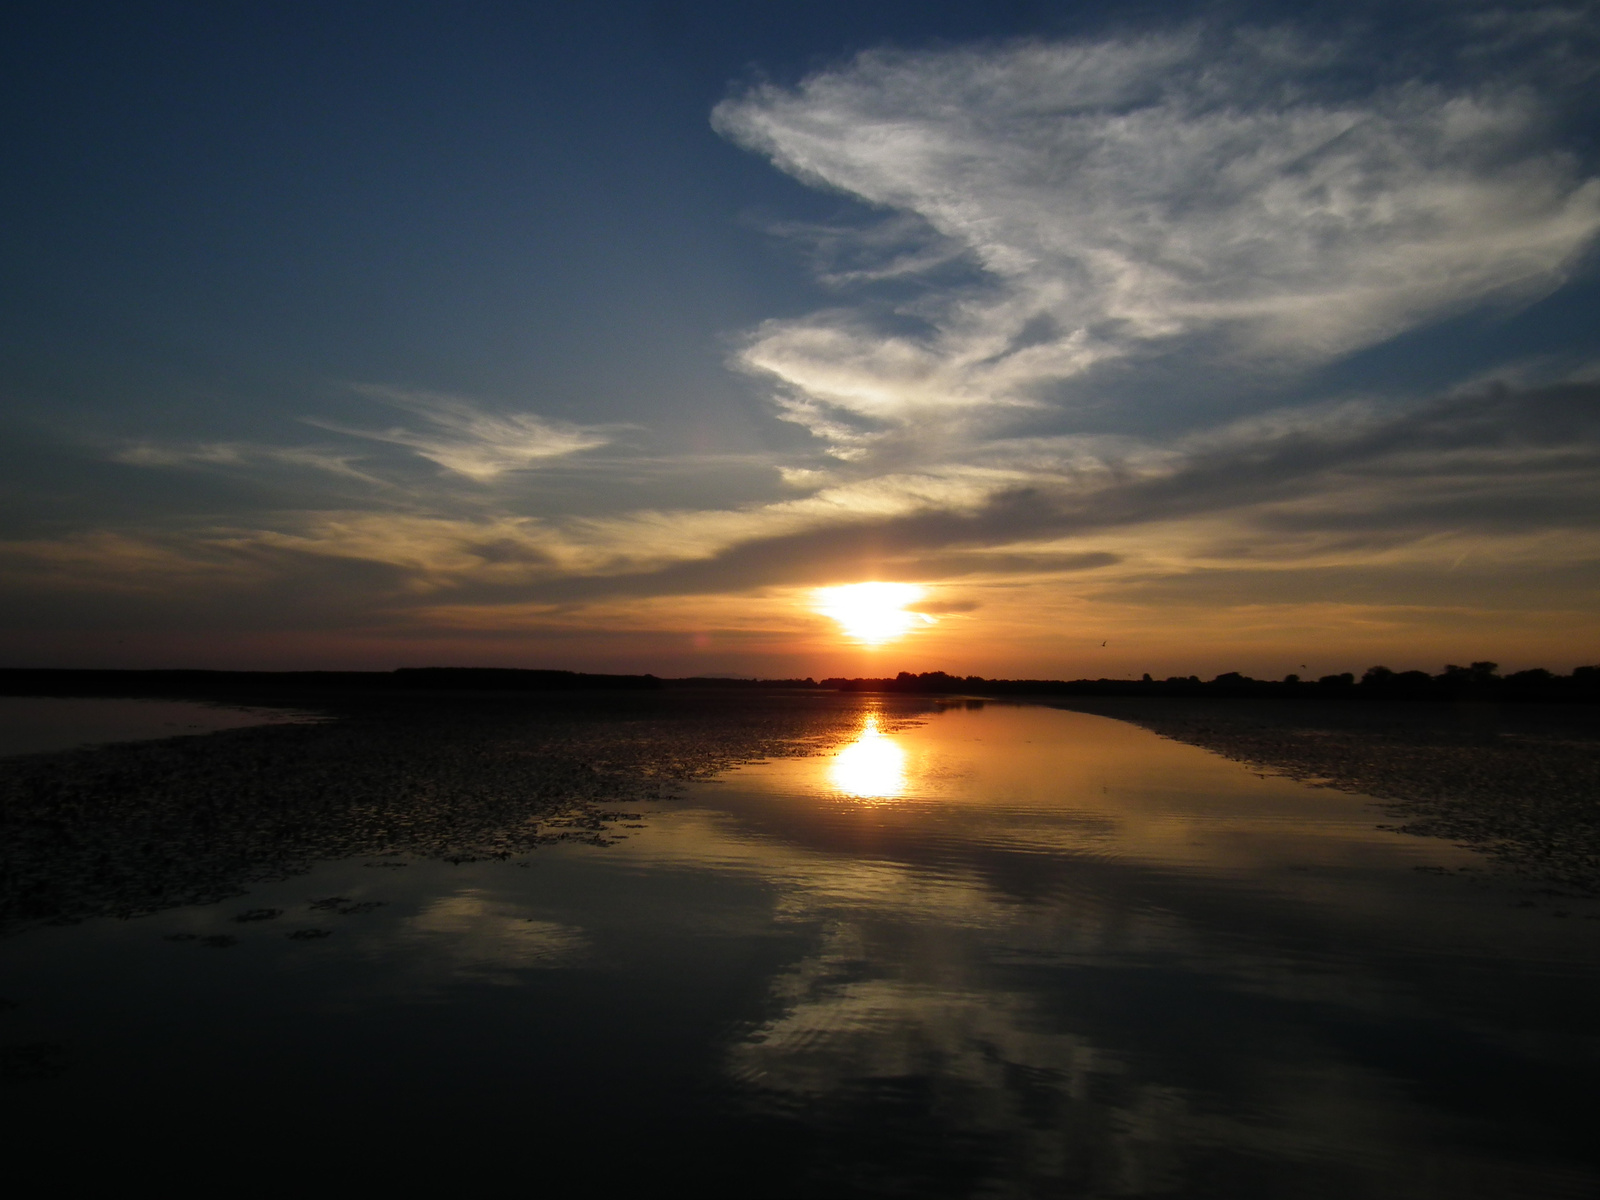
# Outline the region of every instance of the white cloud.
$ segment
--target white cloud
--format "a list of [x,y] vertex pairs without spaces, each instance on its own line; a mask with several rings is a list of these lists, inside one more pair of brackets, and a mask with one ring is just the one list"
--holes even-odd
[[[578,484],[468,491],[406,483],[404,512],[330,503],[189,533],[198,571],[319,570],[381,581],[398,603],[579,606],[610,598],[791,586],[814,561],[819,584],[871,565],[1008,578],[1075,571],[1091,558],[1128,577],[1248,562],[1342,566],[1460,556],[1462,546],[1527,545],[1551,563],[1592,554],[1596,391],[1569,363],[1527,364],[1431,399],[1376,396],[1308,404],[1258,388],[1243,420],[1120,420],[1100,383],[1158,355],[1162,364],[1116,394],[1177,410],[1187,396],[1252,370],[1268,382],[1475,304],[1534,296],[1557,286],[1600,227],[1600,186],[1549,144],[1535,94],[1505,84],[1451,92],[1417,83],[1323,86],[1342,71],[1339,48],[1247,31],[1220,42],[1196,30],[1162,37],[865,55],[790,89],[757,88],[719,107],[717,126],[801,178],[860,197],[886,211],[880,223],[784,228],[810,243],[820,279],[839,293],[833,308],[758,326],[740,350],[740,366],[776,381],[779,413],[817,434],[832,454],[755,455],[738,465],[776,467],[781,489],[637,488],[641,479],[687,472],[710,479],[713,458],[653,458],[626,444],[586,459]],[[358,393],[403,412],[405,425],[373,430],[310,422],[366,441],[363,453],[225,442],[128,446],[116,457],[146,466],[303,467],[369,479],[385,443],[482,483],[611,444],[617,430],[489,411],[459,397],[363,385]],[[168,545],[125,542],[0,548],[51,580],[113,561],[141,580],[166,567]],[[1098,403],[1091,426],[1062,396]]]
[[429,426],[422,433],[398,426],[382,430],[355,429],[318,418],[304,418],[309,424],[343,434],[406,447],[450,471],[485,483],[508,471],[527,469],[542,462],[606,445],[611,436],[600,428],[547,420],[530,413],[489,413],[462,397],[426,392],[360,384],[354,389],[363,395],[409,411]]
[[[402,446],[454,473],[485,483],[503,474],[610,444],[610,430],[547,420],[530,413],[490,413],[462,397],[357,384],[354,391],[411,413],[425,423],[422,432],[399,426],[378,430],[358,429],[317,417],[302,417],[303,422],[333,432],[366,440]],[[361,457],[318,446],[281,446],[235,441],[168,443],[146,440],[124,446],[112,454],[113,460],[139,466],[257,467],[263,465],[315,469],[380,484],[385,481],[354,466]]]
[[[1541,106],[1527,89],[1489,86],[1451,91],[1417,82],[1377,85],[1358,95],[1320,83],[1339,51],[1278,34],[1247,31],[1219,41],[1195,31],[1159,36],[922,52],[870,52],[788,89],[764,85],[723,102],[713,115],[717,129],[797,177],[895,212],[891,276],[944,268],[957,250],[975,267],[966,283],[938,286],[892,306],[872,301],[759,326],[742,350],[742,365],[779,381],[779,412],[825,440],[839,457],[859,460],[885,444],[960,440],[1046,400],[1051,384],[1082,376],[1097,364],[1204,342],[1195,364],[1207,370],[1303,366],[1328,360],[1488,300],[1524,300],[1555,289],[1600,228],[1600,181],[1580,178],[1571,159],[1548,145]],[[903,249],[909,217],[932,230],[924,260]]]
[[322,471],[356,479],[372,484],[383,484],[381,480],[356,468],[357,458],[320,447],[286,447],[244,442],[208,442],[164,443],[146,440],[127,445],[111,454],[111,460],[131,465],[154,467],[251,467],[267,464]]

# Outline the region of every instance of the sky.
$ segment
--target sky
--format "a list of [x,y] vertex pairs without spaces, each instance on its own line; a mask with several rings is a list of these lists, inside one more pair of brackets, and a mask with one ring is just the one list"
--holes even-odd
[[1466,3],[578,3],[70,4],[9,5],[0,54],[0,666],[301,668],[467,665],[781,677],[936,670],[1001,677],[1326,673],[1478,661],[1566,671],[1600,656],[1600,5]]

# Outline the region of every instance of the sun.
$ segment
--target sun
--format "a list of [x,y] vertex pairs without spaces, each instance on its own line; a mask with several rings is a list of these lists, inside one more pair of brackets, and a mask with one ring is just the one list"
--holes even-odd
[[921,612],[907,611],[907,606],[922,598],[925,589],[912,584],[900,583],[869,582],[859,584],[817,589],[817,611],[838,622],[846,636],[868,645],[877,645],[900,638],[914,628],[935,623],[935,618]]

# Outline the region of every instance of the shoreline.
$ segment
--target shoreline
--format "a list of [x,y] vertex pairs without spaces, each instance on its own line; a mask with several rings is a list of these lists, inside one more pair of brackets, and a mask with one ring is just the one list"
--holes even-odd
[[[238,895],[248,884],[297,874],[318,858],[410,854],[456,862],[521,855],[556,841],[601,841],[614,814],[606,805],[672,797],[676,786],[744,761],[817,752],[854,734],[861,697],[833,694],[647,692],[507,697],[328,698],[317,707],[335,719],[326,722],[253,726],[197,736],[124,743],[0,759],[0,930],[103,916],[129,917]],[[889,706],[909,713],[929,706],[900,700]]]
[[[450,861],[519,856],[556,841],[604,841],[617,803],[671,798],[677,785],[750,760],[816,754],[851,737],[868,704],[906,718],[960,701],[959,697],[779,689],[671,690],[654,691],[294,697],[333,719],[317,723],[268,725],[0,759],[0,931],[98,916],[126,917],[237,896],[248,884],[295,875],[320,858],[409,854]],[[1024,703],[1103,715],[1308,784],[1372,796],[1408,834],[1452,839],[1523,877],[1592,896],[1600,893],[1600,712],[1588,706],[1278,704],[1249,700],[972,696],[970,703]]]
[[1371,796],[1401,822],[1387,827],[1409,834],[1450,839],[1526,878],[1593,896],[1600,895],[1600,714],[1588,706],[1406,705],[1289,705],[1239,700],[1114,699],[1050,697],[1037,702],[1129,721],[1151,731],[1308,784]]

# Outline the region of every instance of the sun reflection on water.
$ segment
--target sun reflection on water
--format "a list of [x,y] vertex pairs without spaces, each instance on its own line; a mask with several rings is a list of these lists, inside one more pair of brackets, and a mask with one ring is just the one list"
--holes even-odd
[[891,737],[880,730],[877,714],[868,714],[859,738],[838,753],[830,770],[830,780],[838,790],[850,796],[863,799],[897,799],[906,792],[906,753]]

